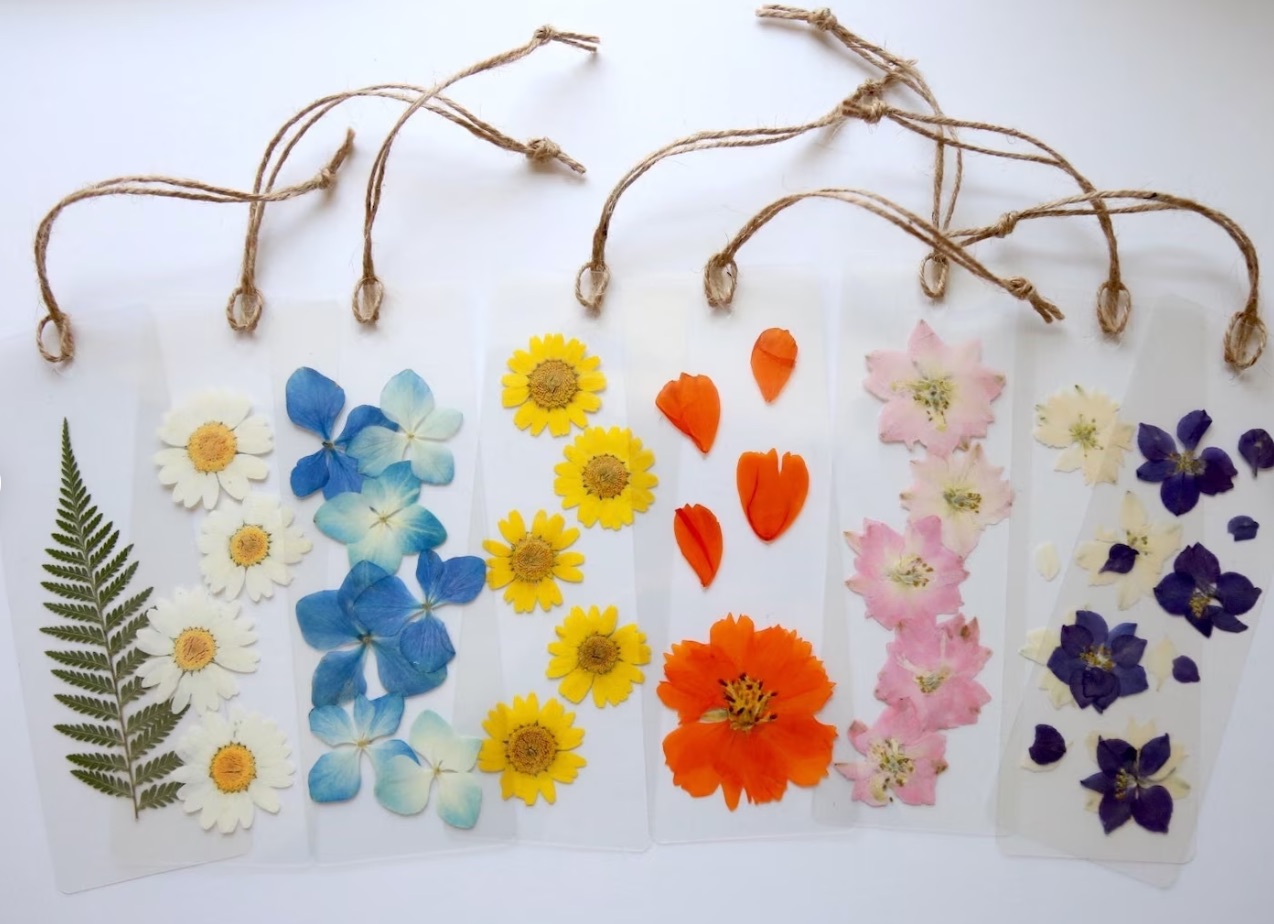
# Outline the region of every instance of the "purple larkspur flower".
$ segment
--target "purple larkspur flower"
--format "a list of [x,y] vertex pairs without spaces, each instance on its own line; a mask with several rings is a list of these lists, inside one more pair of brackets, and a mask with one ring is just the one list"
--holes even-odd
[[1155,597],[1166,612],[1183,617],[1205,637],[1210,637],[1214,629],[1226,632],[1243,632],[1249,627],[1237,618],[1253,609],[1261,592],[1248,578],[1236,572],[1222,572],[1217,557],[1201,543],[1195,543],[1182,551],[1175,559],[1173,572],[1165,576],[1154,589]]
[[1213,446],[1198,451],[1199,442],[1213,422],[1205,410],[1195,410],[1183,416],[1176,427],[1177,439],[1159,427],[1144,423],[1139,426],[1138,445],[1146,460],[1137,470],[1137,477],[1143,481],[1160,484],[1161,500],[1169,511],[1179,516],[1193,509],[1202,494],[1213,495],[1231,490],[1238,471],[1225,450]]
[[1047,666],[1058,679],[1067,684],[1080,709],[1092,705],[1100,714],[1120,697],[1142,692],[1149,688],[1145,670],[1139,663],[1146,647],[1146,641],[1135,635],[1136,626],[1133,622],[1120,624],[1109,630],[1103,616],[1091,611],[1081,610],[1076,613],[1076,622],[1061,628],[1061,643],[1050,655]]
[[1097,810],[1105,832],[1109,834],[1132,818],[1141,827],[1156,833],[1167,833],[1173,810],[1173,799],[1167,788],[1152,779],[1167,763],[1172,753],[1168,733],[1149,740],[1140,750],[1122,739],[1098,738],[1096,757],[1100,771],[1081,781],[1083,787],[1103,795]]

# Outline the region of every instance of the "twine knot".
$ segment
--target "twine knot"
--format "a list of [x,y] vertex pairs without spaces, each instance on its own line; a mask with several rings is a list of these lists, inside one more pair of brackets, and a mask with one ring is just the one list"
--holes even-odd
[[316,182],[317,189],[325,190],[329,189],[335,181],[335,170],[329,165],[323,167],[317,175]]
[[234,331],[250,333],[254,331],[259,323],[264,305],[263,297],[253,284],[244,284],[236,288],[231,294],[226,306],[225,313],[229,325]]
[[838,26],[839,24],[837,19],[830,9],[825,7],[812,11],[809,15],[808,21],[810,25],[824,32],[830,31]]
[[1123,332],[1129,320],[1131,309],[1131,296],[1129,290],[1115,275],[1099,286],[1097,297],[1097,315],[1100,327],[1105,335],[1117,336]]
[[703,280],[704,293],[709,305],[714,308],[726,308],[731,305],[737,284],[737,264],[731,256],[719,252],[709,258],[705,266]]
[[[575,281],[575,297],[590,315],[596,316],[600,313],[610,279],[610,270],[604,262],[590,262],[583,265],[578,272]],[[587,292],[585,285],[585,277],[589,279]]]
[[888,109],[880,95],[887,81],[879,79],[867,79],[841,105],[842,116],[856,117],[869,124],[877,124]]
[[1032,283],[1024,277],[1011,277],[1004,280],[1004,287],[1011,294],[1021,300],[1027,301],[1046,323],[1050,323],[1055,320],[1060,320],[1065,316],[1058,308],[1039,294]]
[[1266,347],[1268,336],[1266,325],[1259,316],[1256,302],[1253,297],[1246,308],[1233,316],[1227,328],[1224,339],[1224,358],[1231,367],[1239,371],[1249,368],[1257,362]]
[[358,283],[354,291],[352,302],[353,314],[360,323],[367,324],[375,324],[378,320],[384,296],[384,286],[376,276],[373,274],[364,276]]
[[557,30],[553,26],[545,24],[537,28],[533,34],[533,40],[541,44],[546,44],[554,40],[558,34]]
[[1013,232],[1021,218],[1021,213],[1014,211],[1010,211],[1003,214],[1000,218],[991,228],[992,235],[998,238],[1005,238]]
[[535,163],[545,163],[558,159],[562,153],[561,148],[549,138],[535,138],[526,143],[526,155],[529,160]]

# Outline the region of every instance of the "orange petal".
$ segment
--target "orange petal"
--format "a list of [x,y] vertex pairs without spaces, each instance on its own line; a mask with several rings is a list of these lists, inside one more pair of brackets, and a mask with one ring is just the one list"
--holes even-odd
[[683,372],[678,379],[665,384],[656,399],[656,405],[674,426],[689,437],[704,454],[709,452],[717,434],[720,417],[720,400],[718,391],[712,379],[705,375],[689,375]]
[[800,513],[808,493],[809,475],[805,462],[799,454],[784,453],[781,469],[776,450],[772,449],[768,453],[746,452],[740,456],[737,468],[737,483],[740,500],[753,531],[764,541],[772,541],[784,533]]
[[674,533],[679,548],[705,588],[711,584],[718,571],[723,553],[723,535],[719,521],[710,509],[701,505],[685,505],[674,512]]
[[792,375],[797,356],[797,342],[787,329],[771,328],[760,333],[751,353],[751,365],[754,377],[766,402],[774,402]]

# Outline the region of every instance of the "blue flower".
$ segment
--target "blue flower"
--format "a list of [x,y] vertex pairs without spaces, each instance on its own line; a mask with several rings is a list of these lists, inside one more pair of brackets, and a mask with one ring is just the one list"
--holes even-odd
[[411,696],[432,690],[444,681],[447,671],[423,671],[411,664],[399,649],[399,637],[411,611],[383,603],[387,600],[410,595],[399,579],[370,562],[361,562],[351,570],[339,590],[312,593],[298,601],[296,611],[302,636],[311,647],[325,652],[315,672],[312,683],[312,704],[322,706],[350,701],[367,692],[363,666],[369,651],[375,654],[380,682],[387,693]]
[[1160,493],[1165,508],[1179,516],[1193,509],[1202,494],[1213,495],[1231,490],[1237,471],[1228,453],[1213,446],[1196,453],[1199,442],[1213,422],[1205,410],[1196,410],[1185,415],[1177,424],[1177,437],[1183,448],[1179,451],[1172,436],[1156,426],[1141,423],[1138,432],[1138,446],[1147,460],[1137,470],[1137,477],[1143,481],[1161,484]]
[[414,474],[423,484],[448,485],[454,477],[454,461],[451,451],[440,444],[459,432],[464,416],[457,410],[437,407],[430,388],[418,374],[405,369],[387,383],[381,394],[381,411],[397,427],[379,426],[366,427],[354,440],[350,451],[359,461],[360,469],[364,474],[378,475],[392,465],[404,460],[409,461]]
[[351,566],[363,561],[372,562],[390,573],[397,572],[404,555],[418,553],[445,542],[446,531],[434,514],[417,504],[421,483],[412,473],[410,463],[402,462],[387,467],[378,477],[365,478],[361,491],[341,494],[326,501],[315,514],[315,524],[328,536],[347,545]]
[[398,730],[404,709],[404,699],[398,695],[386,695],[371,701],[361,694],[354,698],[352,718],[340,705],[327,705],[313,708],[308,716],[312,734],[334,749],[319,758],[309,772],[308,783],[311,800],[321,803],[346,801],[358,795],[361,785],[361,757],[366,752],[377,779],[391,758],[398,757],[415,760],[414,752],[405,741],[387,738]]
[[1165,734],[1152,739],[1139,749],[1121,739],[1098,738],[1096,757],[1100,771],[1081,781],[1083,787],[1103,795],[1097,810],[1105,832],[1109,834],[1131,819],[1148,831],[1166,834],[1172,816],[1174,803],[1168,788],[1154,779],[1163,771],[1171,755],[1169,736]]
[[1135,635],[1136,625],[1132,623],[1121,624],[1108,631],[1106,621],[1096,612],[1081,610],[1076,613],[1076,623],[1061,627],[1061,644],[1051,654],[1047,666],[1058,679],[1067,684],[1078,706],[1082,708],[1092,705],[1100,714],[1120,697],[1144,692],[1148,687],[1145,669],[1139,664],[1147,642]]
[[1174,561],[1173,572],[1165,576],[1154,589],[1155,597],[1166,612],[1183,617],[1205,637],[1210,637],[1214,629],[1235,633],[1244,631],[1249,627],[1237,618],[1253,608],[1261,592],[1248,578],[1235,572],[1222,573],[1217,557],[1202,544],[1196,543],[1184,549]]
[[1238,451],[1240,455],[1250,466],[1254,477],[1258,475],[1258,470],[1267,469],[1274,467],[1274,440],[1266,430],[1257,428],[1247,431],[1241,436],[1238,442]]
[[393,429],[396,425],[374,407],[366,405],[355,407],[349,414],[339,436],[333,438],[336,422],[345,403],[345,393],[335,382],[313,369],[301,366],[289,377],[285,388],[287,413],[294,424],[319,436],[323,442],[320,450],[299,460],[291,472],[290,480],[293,493],[299,497],[308,496],[321,488],[326,499],[347,491],[359,491],[363,480],[356,458],[350,454],[350,443],[369,425]]
[[459,735],[433,711],[425,711],[416,718],[408,737],[414,754],[412,758],[394,757],[377,777],[376,790],[377,799],[385,808],[402,815],[416,815],[427,806],[434,783],[438,786],[438,814],[444,822],[456,828],[469,829],[476,824],[481,805],[482,790],[473,772],[481,745],[481,739]]

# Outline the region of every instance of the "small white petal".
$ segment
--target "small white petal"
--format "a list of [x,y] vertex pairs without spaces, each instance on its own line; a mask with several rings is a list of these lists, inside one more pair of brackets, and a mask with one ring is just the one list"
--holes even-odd
[[1060,560],[1055,544],[1051,541],[1046,541],[1037,546],[1035,553],[1035,565],[1038,572],[1045,581],[1051,581],[1056,578],[1060,570]]

